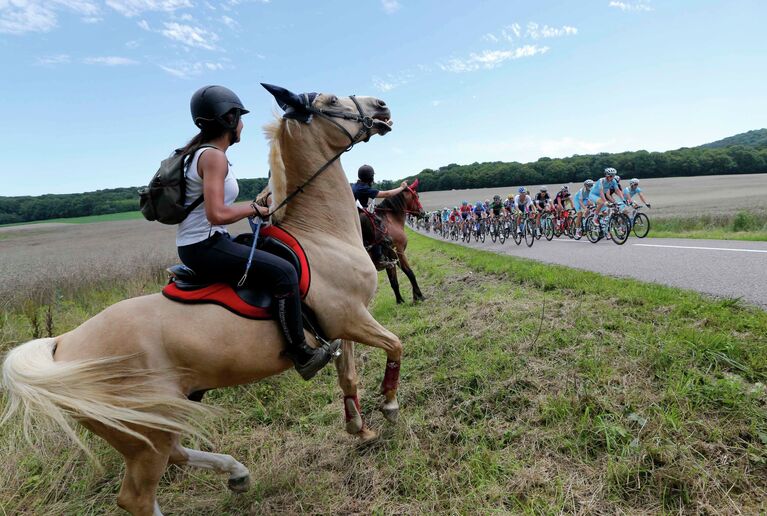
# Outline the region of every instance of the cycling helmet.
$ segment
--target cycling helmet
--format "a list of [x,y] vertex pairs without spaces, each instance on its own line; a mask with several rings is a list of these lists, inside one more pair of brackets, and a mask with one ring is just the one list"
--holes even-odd
[[500,195],[496,194],[493,198],[494,202],[499,202],[501,199]]
[[567,185],[563,185],[561,189],[561,191],[563,191],[569,193],[569,186]]
[[546,193],[548,191],[547,186],[541,186],[540,188],[540,192]]
[[616,169],[612,168],[613,167],[609,167],[604,170],[605,176],[615,176],[617,173]]
[[508,194],[507,197],[508,200],[512,200],[514,197],[514,195],[512,194]]
[[620,176],[616,174],[614,178],[617,182],[620,182],[621,178]]
[[358,168],[358,179],[365,183],[372,183],[374,179],[374,170],[372,166],[365,164]]
[[[249,112],[244,106],[236,94],[224,86],[209,85],[198,89],[193,95],[190,102],[191,115],[196,126],[202,128],[205,122],[215,122],[227,129],[231,130],[236,129],[241,115]],[[234,110],[236,115],[232,118],[226,120],[225,116]]]
[[639,180],[636,178],[632,178],[629,183],[631,187],[632,186],[638,186],[639,184]]
[[526,192],[526,191],[525,187],[519,187],[518,192],[521,194],[525,194]]
[[468,201],[465,200],[461,202],[462,206],[466,206],[468,205]]
[[453,209],[453,211],[457,211],[459,210],[458,206],[454,206]]
[[587,179],[584,183],[584,187],[588,188],[589,189],[593,187],[594,185],[594,181],[590,179]]
[[483,206],[482,202],[481,201],[477,201],[475,204],[475,208],[482,208]]

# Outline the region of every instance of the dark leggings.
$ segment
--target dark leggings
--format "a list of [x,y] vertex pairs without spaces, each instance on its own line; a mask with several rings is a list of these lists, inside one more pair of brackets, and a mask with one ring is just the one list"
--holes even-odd
[[[233,242],[229,235],[217,232],[206,240],[177,248],[181,261],[201,276],[214,280],[236,284],[244,274],[251,247]],[[296,271],[292,264],[285,260],[268,252],[256,250],[248,274],[247,285],[266,288],[275,298],[292,297],[300,303],[299,285]]]

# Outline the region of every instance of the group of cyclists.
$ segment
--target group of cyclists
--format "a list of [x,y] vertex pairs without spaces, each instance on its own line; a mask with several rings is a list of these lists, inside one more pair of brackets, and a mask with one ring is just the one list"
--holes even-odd
[[470,204],[467,200],[452,209],[447,208],[431,213],[425,223],[427,228],[452,236],[461,235],[466,239],[466,235],[485,238],[483,232],[488,232],[492,239],[512,236],[518,244],[525,232],[529,232],[532,239],[545,235],[547,239],[563,234],[579,240],[586,232],[593,243],[602,238],[612,239],[621,245],[633,228],[637,236],[645,236],[649,230],[649,221],[646,215],[639,212],[638,200],[650,208],[637,178],[630,179],[627,187],[621,188],[621,179],[614,167],[605,168],[604,176],[596,180],[587,179],[575,193],[571,193],[568,185],[563,185],[552,197],[547,186],[542,186],[534,196],[524,187],[519,187],[517,194],[509,194],[504,201],[499,194],[490,199]]

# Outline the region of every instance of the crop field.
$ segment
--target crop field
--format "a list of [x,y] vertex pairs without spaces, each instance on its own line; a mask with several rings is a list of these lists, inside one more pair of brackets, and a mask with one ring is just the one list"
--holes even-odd
[[[686,217],[708,215],[725,215],[754,208],[767,210],[767,174],[749,175],[705,176],[672,178],[642,179],[640,183],[641,188],[652,205],[651,216],[665,218]],[[517,186],[526,186],[532,194],[537,193],[539,185],[513,185],[499,188],[426,192],[419,195],[425,210],[434,210],[459,204],[464,200],[472,202],[491,198],[498,193],[504,198],[510,193],[516,193]],[[559,184],[548,184],[549,192],[555,193],[563,185]],[[569,183],[572,193],[582,184]],[[628,186],[629,176],[624,176],[622,182],[623,186]]]
[[[428,300],[418,305],[397,305],[382,273],[372,313],[402,339],[404,346],[400,423],[387,426],[375,407],[385,357],[379,350],[361,349],[358,353],[363,414],[381,438],[363,446],[343,432],[343,410],[335,373],[329,367],[308,384],[291,371],[256,384],[210,392],[205,402],[223,409],[223,415],[210,425],[211,451],[232,454],[250,468],[254,486],[244,495],[229,494],[219,474],[172,466],[160,482],[159,503],[168,514],[372,513],[376,514],[601,513],[762,513],[767,510],[767,313],[730,300],[712,301],[693,293],[467,249],[411,233],[410,258]],[[155,270],[173,260],[172,230],[117,222],[64,231],[60,238],[82,254],[56,269],[63,277],[37,280],[57,287],[57,297],[6,307],[0,320],[0,353],[36,334],[63,333],[119,299],[158,291],[162,283]],[[118,514],[113,502],[123,469],[118,454],[96,438],[86,438],[104,468],[96,470],[80,450],[55,435],[33,447],[25,443],[13,421],[0,428],[0,514]],[[28,264],[51,265],[57,262],[45,252],[56,232],[31,236],[37,246],[25,245]]]

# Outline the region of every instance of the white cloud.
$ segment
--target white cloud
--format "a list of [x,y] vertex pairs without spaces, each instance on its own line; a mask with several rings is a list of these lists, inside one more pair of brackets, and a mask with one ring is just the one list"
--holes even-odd
[[441,100],[432,100],[431,103],[432,106],[435,107],[436,107],[443,103],[442,102]]
[[398,0],[381,0],[382,7],[384,11],[388,14],[392,14],[400,10],[401,6]]
[[375,88],[382,92],[387,92],[392,90],[397,87],[394,83],[386,81],[378,77],[373,77],[373,84]]
[[233,30],[237,30],[239,27],[239,23],[231,17],[225,15],[221,17],[221,21],[228,27]]
[[610,7],[617,8],[625,12],[628,11],[642,11],[646,12],[653,11],[654,9],[648,0],[624,1],[615,0],[611,0],[608,5]]
[[199,75],[205,72],[223,70],[231,67],[219,62],[179,62],[166,65],[159,65],[162,70],[174,76],[185,79]]
[[485,41],[489,41],[495,43],[499,42],[499,39],[495,35],[491,33],[488,33],[484,35],[483,38]]
[[85,64],[93,65],[116,66],[135,65],[139,63],[132,59],[123,57],[115,56],[104,56],[102,57],[91,57],[85,58],[81,61]]
[[196,47],[211,50],[216,50],[216,43],[219,39],[218,35],[213,32],[201,28],[174,22],[164,22],[165,29],[160,31],[165,37],[191,47]]
[[485,34],[482,39],[489,42],[497,43],[502,41],[511,42],[515,42],[525,39],[531,39],[533,40],[544,39],[575,35],[578,33],[578,29],[574,27],[566,25],[559,27],[553,27],[546,25],[541,25],[535,22],[529,22],[523,31],[521,25],[516,23],[503,27],[498,34],[490,33]]
[[148,22],[144,19],[143,19],[138,22],[137,23],[137,24],[140,28],[144,30],[149,31],[151,30]]
[[41,65],[47,65],[66,64],[70,62],[70,56],[67,54],[58,54],[54,55],[51,55],[38,58],[37,63]]
[[28,32],[46,32],[56,27],[58,23],[57,12],[62,10],[71,11],[84,17],[86,21],[97,18],[99,6],[90,0],[0,0],[0,33],[21,34]]
[[126,48],[133,49],[137,48],[140,46],[141,42],[140,40],[132,40],[125,43]]
[[548,53],[549,47],[543,47],[536,45],[527,45],[508,50],[485,50],[480,53],[471,53],[469,57],[465,59],[454,58],[445,63],[439,65],[442,70],[457,73],[469,72],[481,69],[491,69],[496,68],[506,61]]
[[107,5],[124,16],[131,17],[135,16],[144,12],[150,11],[171,12],[180,9],[192,7],[191,0],[106,0]]

